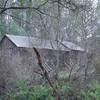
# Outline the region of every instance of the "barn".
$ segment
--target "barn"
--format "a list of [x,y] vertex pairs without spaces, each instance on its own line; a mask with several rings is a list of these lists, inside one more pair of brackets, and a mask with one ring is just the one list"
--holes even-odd
[[[84,49],[77,45],[71,42],[65,41],[59,42],[61,41],[55,41],[39,39],[40,38],[34,37],[22,36],[10,35],[6,34],[2,39],[0,42],[0,76],[2,76],[0,80],[4,80],[2,84],[11,84],[16,81],[15,80],[15,79],[18,80],[37,81],[36,80],[39,74],[41,71],[39,68],[38,64],[37,66],[37,61],[36,56],[34,52],[33,47],[37,48],[41,56],[43,61],[43,65],[48,72],[52,72],[62,70],[65,68],[67,68],[70,63],[70,57],[71,59],[71,64],[73,61],[73,65],[77,64],[80,53],[81,55],[84,51]],[[38,72],[38,75],[37,74]]]

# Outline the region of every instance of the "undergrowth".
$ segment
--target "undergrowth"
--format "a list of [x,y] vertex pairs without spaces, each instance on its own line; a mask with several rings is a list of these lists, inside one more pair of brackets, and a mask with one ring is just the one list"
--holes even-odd
[[[24,82],[20,82],[19,81],[18,86],[16,89],[10,90],[8,90],[10,91],[6,93],[5,98],[6,99],[0,99],[3,100],[57,100],[57,99],[54,94],[53,90],[50,86],[46,85],[39,85],[31,87]],[[68,83],[63,83],[61,84],[55,83],[54,86],[57,90],[59,94],[60,98],[59,100],[100,100],[100,85],[98,81],[93,81],[90,85],[88,89],[86,90],[82,90],[78,91],[78,93],[74,91],[76,91],[73,85],[74,84]]]

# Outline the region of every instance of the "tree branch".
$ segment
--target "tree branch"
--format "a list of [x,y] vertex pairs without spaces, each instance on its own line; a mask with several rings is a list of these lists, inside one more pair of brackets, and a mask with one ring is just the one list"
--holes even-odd
[[16,10],[23,10],[32,9],[38,12],[39,13],[43,14],[44,15],[51,16],[49,17],[57,18],[54,16],[52,16],[38,9],[40,8],[36,7],[38,8],[34,7],[10,7],[4,8],[6,7],[0,7],[1,11],[0,14],[2,14],[6,11],[9,10],[13,10],[11,9]]
[[48,3],[48,0],[47,0],[42,4],[37,7],[10,7],[6,8],[6,5],[9,0],[6,0],[4,4],[4,7],[0,7],[1,11],[0,14],[1,14],[8,10],[12,9],[19,10],[17,9],[22,10],[20,9],[24,10],[29,9],[33,9],[38,11],[43,14],[45,14],[43,12],[38,9]]
[[78,10],[76,9],[86,10],[91,8],[87,5],[82,4],[78,4],[71,0],[65,1],[65,3],[61,3],[63,2],[61,1],[58,2],[58,0],[54,0],[53,3],[57,3],[63,7],[67,9],[69,9],[73,11]]
[[40,55],[37,49],[35,48],[33,48],[34,51],[37,57],[39,67],[40,67],[46,80],[47,80],[49,84],[52,88],[55,94],[57,93],[57,92],[52,83],[49,77],[48,72],[47,72],[42,64],[42,60]]
[[6,0],[4,4],[4,7],[6,7],[7,3],[9,0]]
[[0,7],[1,11],[0,14],[4,13],[5,11],[13,9],[16,10],[21,10],[32,9],[37,10],[37,8],[33,7],[5,7],[7,8],[4,7]]
[[46,0],[43,4],[39,5],[38,8],[42,7],[43,6],[48,3],[49,0]]

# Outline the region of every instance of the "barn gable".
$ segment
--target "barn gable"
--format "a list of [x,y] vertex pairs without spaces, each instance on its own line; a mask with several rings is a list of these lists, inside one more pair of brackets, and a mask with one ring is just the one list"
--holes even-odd
[[0,47],[3,47],[8,48],[10,46],[11,48],[11,44],[12,45],[17,47],[17,45],[13,42],[5,35],[1,40],[0,43]]

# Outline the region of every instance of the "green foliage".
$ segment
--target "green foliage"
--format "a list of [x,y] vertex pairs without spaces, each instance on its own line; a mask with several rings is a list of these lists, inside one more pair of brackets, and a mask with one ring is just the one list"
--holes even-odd
[[29,0],[30,7],[32,7],[32,0]]
[[88,91],[84,91],[82,92],[82,96],[83,100],[100,100],[100,83],[96,82],[98,81],[93,81],[93,83],[91,85],[90,89]]
[[[28,86],[25,82],[18,82],[17,85],[18,83],[18,87],[16,89],[12,90],[7,93],[6,98],[5,100],[56,100],[56,96],[55,98],[53,90],[50,86],[46,85],[45,86],[39,85],[37,85],[32,87]],[[90,86],[90,88],[86,91],[87,90],[83,90],[81,93],[79,90],[77,94],[77,92],[75,88],[74,88],[72,83],[64,83],[62,82],[61,84],[55,83],[54,86],[56,89],[61,99],[62,100],[100,100],[100,84],[96,81],[94,81]],[[77,86],[76,88],[78,88]]]
[[32,10],[31,8],[33,4],[32,0],[29,0],[29,5],[30,9],[28,10],[26,11],[28,12],[26,12],[29,17],[31,16]]
[[24,1],[26,0],[19,0],[20,4],[20,6],[24,6]]
[[[25,6],[25,2],[26,2],[30,5],[28,6],[31,7],[33,6],[31,5],[38,6],[43,4],[48,1],[46,0],[26,0],[28,1],[23,0],[19,0],[20,7],[21,5],[22,7]],[[34,3],[33,4],[33,2],[34,2]]]
[[25,35],[26,33],[24,29],[16,23],[13,21],[10,23],[9,29],[9,33],[19,35]]
[[0,21],[0,34],[1,36],[5,34],[9,34],[20,35],[26,35],[26,34],[25,30],[16,23],[17,22],[11,21],[9,24],[9,25],[4,22]]
[[4,29],[7,27],[5,23],[1,21],[0,22],[0,35],[3,35],[4,34],[6,30]]
[[[7,94],[7,99],[10,100],[55,100],[55,96],[53,94],[53,89],[49,86],[48,85],[46,86],[38,85],[30,88],[27,84],[24,83],[26,82],[18,82],[18,88],[14,89],[16,90],[11,91],[8,93]],[[72,90],[72,86],[71,88],[69,84],[65,84],[57,85],[59,84],[54,84],[54,86],[61,95],[61,99],[64,100],[64,98],[70,97],[68,96],[73,93]]]
[[52,95],[53,93],[51,88],[50,87],[42,86],[41,85],[32,87],[31,88],[23,82],[20,82],[19,86],[18,87],[18,88],[13,91],[10,91],[7,95],[7,100],[55,100],[53,96]]
[[[77,96],[73,87],[73,85],[72,87],[70,83],[65,83],[67,84],[62,84],[62,85],[59,90],[61,95],[63,96],[61,96],[62,100],[67,100],[65,99],[69,100],[73,98],[74,100],[75,98],[76,100]],[[77,100],[78,100],[79,99],[77,99]]]
[[33,100],[52,100],[49,98],[53,98],[51,99],[54,100],[54,97],[52,95],[53,93],[51,88],[48,88],[44,86],[36,86],[34,89],[34,97],[35,99]]

